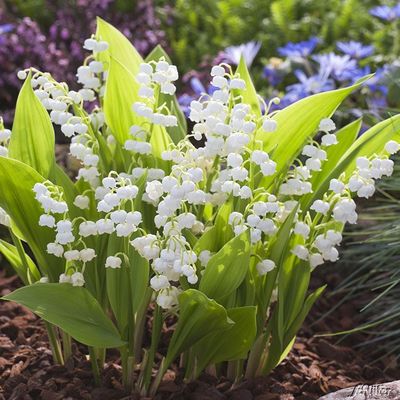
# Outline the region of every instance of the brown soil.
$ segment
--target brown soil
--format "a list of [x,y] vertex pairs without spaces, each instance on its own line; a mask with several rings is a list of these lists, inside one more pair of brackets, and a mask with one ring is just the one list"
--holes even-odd
[[[365,337],[361,335],[354,335],[345,341],[346,345],[337,345],[332,338],[313,337],[314,332],[335,331],[351,328],[355,326],[356,305],[346,304],[325,320],[312,325],[312,321],[316,321],[319,313],[331,307],[333,299],[325,297],[317,305],[298,338],[289,356],[270,376],[250,382],[245,382],[233,389],[228,381],[216,379],[209,375],[204,375],[197,381],[184,385],[179,370],[170,370],[166,375],[156,398],[162,400],[182,399],[205,400],[210,399],[253,400],[263,400],[316,399],[325,393],[362,383],[369,384],[385,382],[400,378],[400,374],[393,360],[387,360],[374,364],[368,359],[368,355],[355,351],[352,347]],[[45,329],[36,316],[26,309],[14,303],[0,302],[0,400],[25,400],[38,399],[42,400],[81,399],[105,400],[112,399],[139,399],[138,396],[126,394],[121,385],[121,369],[119,365],[117,353],[111,351],[108,355],[108,362],[103,372],[101,387],[95,387],[84,347],[74,344],[74,356],[73,365],[68,368],[53,363]],[[20,285],[16,276],[6,277],[4,271],[0,271],[0,295],[5,295]]]

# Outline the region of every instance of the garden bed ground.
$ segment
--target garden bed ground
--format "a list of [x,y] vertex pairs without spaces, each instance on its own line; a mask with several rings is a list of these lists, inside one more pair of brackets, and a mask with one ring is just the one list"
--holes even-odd
[[[241,400],[316,399],[325,393],[362,383],[372,384],[399,379],[400,374],[392,360],[385,360],[381,363],[374,365],[367,355],[356,352],[352,347],[362,339],[363,335],[353,335],[341,345],[336,345],[334,340],[329,338],[313,337],[316,332],[343,330],[354,326],[354,317],[357,305],[347,304],[341,307],[327,319],[310,327],[320,313],[332,306],[332,299],[324,298],[318,303],[298,338],[290,355],[270,376],[250,382],[246,382],[233,390],[228,381],[217,381],[211,376],[202,376],[199,380],[188,385],[183,384],[178,370],[169,372],[161,386],[157,399],[179,399],[210,400],[224,399]],[[108,363],[103,374],[103,387],[95,388],[91,375],[90,365],[81,347],[74,345],[74,367],[67,368],[53,364],[45,330],[41,322],[29,310],[12,303],[0,302],[0,400],[25,400],[38,399],[42,400],[81,399],[107,400],[116,399],[138,399],[123,392],[120,381],[121,373],[116,353],[110,352],[109,359],[115,360]],[[17,277],[6,277],[4,271],[0,271],[0,294],[4,295],[19,285]]]

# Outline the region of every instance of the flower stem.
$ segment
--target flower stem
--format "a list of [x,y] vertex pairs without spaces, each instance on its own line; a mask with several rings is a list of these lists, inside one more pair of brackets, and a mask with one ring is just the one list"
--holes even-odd
[[89,346],[88,348],[91,364],[93,374],[95,383],[96,386],[100,386],[101,381],[100,374],[100,370],[97,357],[96,352],[94,348]]
[[151,378],[151,374],[158,345],[161,336],[161,332],[163,320],[162,315],[162,311],[158,305],[155,306],[152,331],[151,344],[146,361],[143,380],[142,390],[147,391],[148,390]]
[[67,363],[71,360],[72,362],[72,347],[71,336],[65,332],[61,330],[62,339],[62,343],[63,353],[64,362]]
[[47,331],[50,345],[54,361],[59,364],[64,365],[64,361],[62,353],[61,348],[60,342],[56,331],[56,327],[48,322],[44,321]]
[[254,378],[259,367],[262,352],[265,346],[266,336],[262,333],[257,339],[254,344],[250,352],[246,369],[245,376],[246,379],[252,379]]

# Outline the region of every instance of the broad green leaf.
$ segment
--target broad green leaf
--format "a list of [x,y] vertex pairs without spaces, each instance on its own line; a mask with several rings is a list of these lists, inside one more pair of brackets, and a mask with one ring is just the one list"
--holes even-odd
[[243,90],[235,90],[235,94],[242,96],[242,102],[251,106],[251,111],[258,117],[262,116],[261,115],[260,101],[259,99],[247,67],[244,57],[242,55],[236,72],[240,74],[240,78],[244,80],[246,84],[246,88]]
[[[259,281],[256,293],[258,308],[258,323],[259,331],[264,326],[266,313],[268,307],[270,303],[273,290],[274,290],[279,272],[282,268],[288,253],[288,248],[291,236],[291,231],[296,213],[297,209],[294,209],[281,226],[271,244],[265,257],[274,261],[277,267],[262,277],[254,280]],[[258,277],[257,271],[255,273],[256,277]]]
[[[283,265],[278,278],[278,307],[274,310],[278,313],[279,331],[280,339],[283,341],[284,332],[296,317],[302,307],[308,289],[311,273],[310,266],[308,262],[300,260],[294,255],[290,255]],[[294,242],[293,246],[299,243]]]
[[83,287],[74,287],[69,284],[64,284],[52,283],[46,284],[38,283],[18,289],[9,295],[2,298],[5,300],[14,301],[26,307],[43,319],[59,327],[78,341],[86,345],[101,348],[113,348],[122,346],[125,344],[121,339],[116,328],[101,308],[99,304],[89,291]]
[[[187,124],[185,116],[182,111],[175,94],[172,96],[160,93],[158,99],[158,104],[160,105],[165,103],[172,115],[176,115],[178,122],[178,126],[174,127],[167,127],[166,129],[173,142],[176,144],[187,135]],[[148,62],[152,60],[157,61],[163,56],[167,62],[172,63],[168,55],[160,45],[157,45],[150,53],[146,58],[145,61]]]
[[107,62],[110,56],[116,60],[121,64],[134,76],[138,73],[140,64],[144,61],[140,55],[128,39],[118,30],[113,26],[101,18],[97,16],[97,26],[96,37],[107,42],[109,46],[108,50],[97,55],[100,60]]
[[130,294],[132,305],[132,312],[135,313],[137,312],[145,297],[147,291],[149,287],[149,277],[150,271],[149,262],[145,258],[141,257],[137,251],[130,245],[129,254],[129,261],[130,259],[129,272],[130,286],[131,294]]
[[150,157],[151,161],[149,164],[150,167],[154,167],[163,169],[168,175],[171,167],[171,162],[162,159],[162,153],[167,150],[172,141],[166,130],[166,128],[162,126],[153,124],[151,130],[151,134],[150,143],[152,147],[152,156]]
[[310,311],[313,305],[323,293],[326,287],[326,284],[316,290],[308,296],[303,305],[301,310],[293,321],[290,325],[285,333],[285,338],[284,343],[285,345],[289,344],[292,339],[294,338]]
[[246,275],[249,268],[250,256],[250,243],[249,232],[246,231],[235,237],[222,247],[222,249],[212,256],[208,263],[200,282],[199,290],[203,292],[209,297],[219,300],[228,296],[240,286]]
[[276,121],[278,126],[276,131],[272,133],[264,133],[261,129],[257,134],[257,140],[262,140],[264,143],[264,150],[268,152],[274,150],[273,160],[277,163],[276,174],[271,177],[265,177],[262,181],[262,185],[267,187],[276,180],[279,175],[285,173],[286,169],[290,165],[306,142],[308,138],[312,137],[318,127],[319,123],[323,118],[330,117],[345,98],[353,91],[369,78],[369,75],[351,86],[346,88],[321,93],[308,97],[297,102],[276,113],[272,118]]
[[40,273],[37,268],[35,264],[29,256],[30,255],[25,254],[25,258],[27,262],[29,270],[26,270],[16,247],[13,245],[4,241],[5,240],[0,240],[0,253],[6,258],[25,285],[29,284],[31,279],[34,282],[40,279]]
[[[302,306],[301,310],[291,325],[285,332],[284,340],[281,342],[277,336],[272,335],[271,342],[269,348],[267,359],[262,373],[267,374],[281,362],[282,362],[289,352],[295,340],[295,337],[305,318],[308,314],[312,306],[315,302],[322,294],[326,286],[323,286],[318,289],[307,297]],[[272,323],[276,322],[273,317]]]
[[67,204],[68,204],[69,214],[71,218],[82,216],[82,214],[86,214],[86,212],[76,207],[74,204],[75,197],[79,194],[77,188],[69,177],[59,165],[54,164],[51,174],[52,174],[52,181],[57,185],[63,187],[64,197]]
[[54,241],[54,231],[48,228],[39,226],[38,222],[40,216],[43,212],[40,203],[35,199],[33,188],[35,183],[44,181],[43,177],[31,167],[19,161],[8,158],[0,157],[0,181],[2,185],[2,189],[0,192],[0,206],[4,208],[11,217],[13,224],[24,241],[26,241],[33,252],[38,266],[42,273],[49,276],[50,280],[57,281],[60,274],[64,269],[64,261],[46,252],[47,244]]
[[174,359],[182,352],[186,350],[203,338],[212,333],[224,331],[230,328],[233,323],[228,317],[227,312],[224,307],[213,300],[209,299],[204,293],[194,289],[190,289],[183,292],[179,296],[179,301],[180,311],[178,323],[171,339],[165,361],[165,369],[169,366]]
[[240,307],[227,310],[228,316],[234,323],[229,330],[209,334],[195,345],[193,349],[197,362],[196,364],[198,373],[210,364],[246,358],[249,350],[253,344],[256,333],[256,306],[249,306],[247,307]]
[[9,156],[30,165],[44,177],[48,178],[51,169],[55,162],[54,150],[55,142],[54,130],[48,113],[35,94],[32,88],[31,81],[31,72],[30,72],[22,87],[17,100],[14,122],[9,147]]
[[[125,265],[125,260],[123,260],[122,267],[117,269],[110,268],[106,268],[106,285],[108,298],[120,332],[123,336],[125,334],[128,326],[129,320],[132,317],[130,295],[131,296],[129,271],[128,266]],[[109,238],[108,243],[107,254],[113,255],[124,251],[124,241],[117,237],[115,232]]]
[[140,123],[141,119],[136,116],[132,109],[133,103],[138,100],[137,92],[139,86],[131,72],[116,58],[111,56],[104,98],[104,103],[103,107],[106,121],[117,141],[123,146],[126,140],[130,138],[129,132],[132,125]]
[[233,238],[234,234],[231,226],[229,223],[229,217],[233,210],[233,201],[234,200],[230,199],[224,203],[219,209],[217,215],[215,219],[215,225],[216,229],[215,234],[215,250],[214,251],[218,250],[230,240]]
[[202,251],[207,250],[211,252],[215,252],[219,250],[217,247],[216,237],[216,233],[217,229],[214,224],[213,226],[206,230],[205,231],[202,235],[197,241],[193,248],[193,250],[197,253],[195,254],[200,254]]

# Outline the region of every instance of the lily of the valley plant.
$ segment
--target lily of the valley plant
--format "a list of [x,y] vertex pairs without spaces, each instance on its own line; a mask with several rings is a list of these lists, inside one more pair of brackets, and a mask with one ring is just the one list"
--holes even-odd
[[[285,358],[306,315],[324,288],[308,293],[310,273],[325,262],[336,261],[344,224],[358,221],[354,196],[369,198],[374,192],[374,180],[392,174],[393,164],[389,157],[399,150],[399,116],[381,122],[359,137],[360,119],[337,131],[331,116],[345,97],[362,84],[309,97],[273,114],[268,105],[256,93],[243,60],[236,71],[226,64],[213,66],[210,77],[217,90],[191,103],[189,132],[174,95],[178,72],[159,46],[144,61],[121,32],[99,19],[96,35],[85,41],[84,48],[91,52],[76,74],[82,90],[72,91],[65,82],[57,82],[48,74],[32,69],[17,73],[25,82],[19,95],[12,133],[0,125],[0,169],[2,222],[9,227],[13,244],[2,242],[0,248],[26,285],[5,297],[28,307],[46,321],[55,359],[62,364],[71,356],[71,338],[88,346],[95,377],[99,379],[107,348],[119,348],[125,387],[153,395],[167,370],[176,361],[186,372],[186,380],[194,379],[205,370],[215,375],[226,375],[233,381],[268,373]],[[82,164],[74,181],[54,162],[54,126],[71,140],[70,151]],[[174,331],[160,363],[156,358],[165,324]],[[151,337],[147,337],[147,321],[151,321]]]

